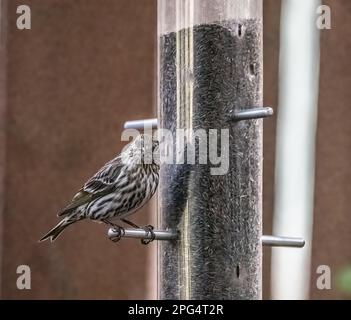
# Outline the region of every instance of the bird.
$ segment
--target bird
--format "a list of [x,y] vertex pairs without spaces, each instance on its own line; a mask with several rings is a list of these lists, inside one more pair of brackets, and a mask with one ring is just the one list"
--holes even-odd
[[[156,192],[159,180],[158,141],[153,139],[151,135],[139,134],[136,138],[123,149],[121,153],[103,166],[95,175],[90,178],[76,194],[68,205],[68,206],[58,213],[58,217],[64,217],[60,222],[39,240],[41,242],[50,239],[52,243],[68,226],[84,219],[88,219],[105,223],[116,228],[123,231],[124,229],[115,223],[121,221],[135,228],[141,228],[125,218],[132,214],[146,204]],[[142,228],[151,234],[148,240],[142,240],[142,244],[148,244],[154,240],[153,226],[148,225]]]

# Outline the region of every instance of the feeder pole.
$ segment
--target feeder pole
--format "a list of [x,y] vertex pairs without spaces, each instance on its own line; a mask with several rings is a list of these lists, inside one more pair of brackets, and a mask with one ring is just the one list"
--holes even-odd
[[[262,0],[158,0],[158,129],[169,129],[174,139],[171,149],[174,154],[174,164],[161,163],[160,173],[158,215],[160,230],[176,230],[179,235],[178,240],[164,241],[158,243],[159,271],[159,299],[261,299],[262,293],[262,120],[257,114],[267,115],[267,110],[258,111],[262,106],[263,68],[262,53]],[[184,164],[177,164],[176,129],[187,129],[185,139],[186,151],[193,144],[198,129],[203,129],[207,135],[208,148],[207,156],[214,150],[223,157],[220,165],[213,164],[210,157],[206,163],[189,164],[185,151]],[[218,148],[209,138],[211,129],[218,129]],[[212,168],[222,166],[225,172],[214,174]],[[254,117],[250,117],[249,109],[253,109]],[[225,170],[226,159],[229,166]]]

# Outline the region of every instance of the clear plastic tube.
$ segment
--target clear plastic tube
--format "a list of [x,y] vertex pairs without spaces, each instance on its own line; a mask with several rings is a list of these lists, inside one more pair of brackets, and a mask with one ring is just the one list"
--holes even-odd
[[[159,90],[158,95],[159,128],[169,130],[174,137],[180,128],[186,130],[185,138],[186,144],[192,141],[200,128],[209,139],[211,130],[217,130],[219,143],[225,142],[225,133],[228,133],[228,145],[214,148],[223,156],[221,164],[225,170],[219,174],[213,174],[213,162],[207,157],[207,163],[181,164],[175,156],[173,164],[161,164],[159,195],[159,227],[179,230],[180,237],[178,241],[161,243],[159,247],[159,297],[165,299],[259,299],[261,295],[261,276],[262,194],[261,190],[262,160],[262,119],[239,122],[228,121],[236,111],[262,106],[262,0],[158,0],[158,34],[159,38],[158,73]],[[176,143],[173,143],[173,155],[179,154]],[[210,154],[211,146],[208,139],[209,149],[206,156]],[[228,159],[228,168],[224,165]]]
[[262,0],[239,0],[241,1],[233,0],[158,0],[158,34],[163,35],[172,32],[178,31],[185,28],[193,27],[197,25],[213,23],[220,23],[229,21],[235,19],[262,19]]

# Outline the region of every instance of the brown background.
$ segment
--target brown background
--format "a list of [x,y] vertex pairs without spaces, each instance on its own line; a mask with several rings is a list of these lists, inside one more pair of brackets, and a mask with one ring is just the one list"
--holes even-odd
[[[321,33],[321,74],[319,104],[319,115],[318,122],[315,203],[315,214],[312,259],[312,277],[311,281],[312,299],[329,299],[338,298],[351,299],[351,292],[347,295],[337,290],[337,277],[344,268],[351,265],[351,213],[350,209],[351,191],[351,102],[351,67],[350,63],[351,49],[351,1],[343,0],[329,0],[324,2],[330,6],[332,11],[332,29]],[[328,291],[315,290],[316,272],[317,266],[325,264],[330,265],[333,277],[332,290]]]
[[[155,116],[154,82],[156,37],[156,0],[107,0],[103,1],[67,0],[33,0],[29,2],[32,12],[32,29],[21,31],[16,28],[16,7],[24,2],[2,0],[2,6],[7,3],[7,9],[1,12],[2,40],[0,55],[0,180],[1,222],[0,271],[2,298],[12,299],[63,298],[134,299],[154,297],[152,290],[155,244],[144,248],[136,241],[126,240],[116,245],[105,238],[106,226],[82,221],[80,226],[70,229],[55,243],[38,244],[37,240],[58,221],[55,215],[87,178],[121,149],[120,135],[124,121]],[[351,51],[351,2],[347,0],[325,1],[332,7],[332,30],[321,32],[321,87],[317,144],[316,198],[311,288],[312,298],[351,298],[334,287],[329,291],[318,291],[315,286],[317,266],[323,264],[331,266],[333,274],[351,262],[351,226],[348,201],[351,195],[350,185],[351,129],[350,123],[351,77],[349,58]],[[277,106],[279,38],[280,1],[265,0],[264,62],[265,66],[265,105]],[[264,227],[266,235],[271,233],[273,202],[275,131],[275,118],[265,121],[264,156]],[[32,290],[19,291],[16,287],[16,267],[23,264],[30,265],[32,272]],[[270,249],[264,249],[264,297],[269,298],[270,268]],[[154,210],[149,206],[138,214],[136,221],[141,224],[154,220]],[[6,43],[7,64],[4,61]]]
[[[153,247],[145,248],[137,242],[125,240],[116,246],[106,238],[106,227],[95,223],[82,222],[80,226],[69,230],[55,244],[46,243],[38,244],[37,240],[57,222],[56,212],[67,203],[85,180],[121,149],[120,135],[124,121],[135,118],[148,117],[153,114],[154,97],[153,88],[155,53],[155,1],[143,0],[134,1],[126,0],[93,1],[77,0],[31,0],[32,30],[21,31],[16,28],[16,7],[24,1],[12,1],[8,2],[7,80],[6,155],[5,199],[2,217],[3,224],[2,249],[2,298],[144,298],[147,291],[147,255]],[[19,291],[16,287],[16,267],[22,264],[30,265],[32,273],[32,290]],[[141,223],[147,222],[146,209],[139,213]]]

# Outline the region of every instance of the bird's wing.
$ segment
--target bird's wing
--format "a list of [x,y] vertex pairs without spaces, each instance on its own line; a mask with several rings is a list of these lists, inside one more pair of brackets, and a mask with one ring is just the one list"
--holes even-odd
[[86,182],[82,189],[81,188],[74,197],[69,205],[58,214],[58,216],[62,216],[67,214],[71,212],[80,206],[88,203],[109,193],[113,190],[116,181],[120,173],[123,164],[119,156],[109,162],[99,171],[91,178]]

